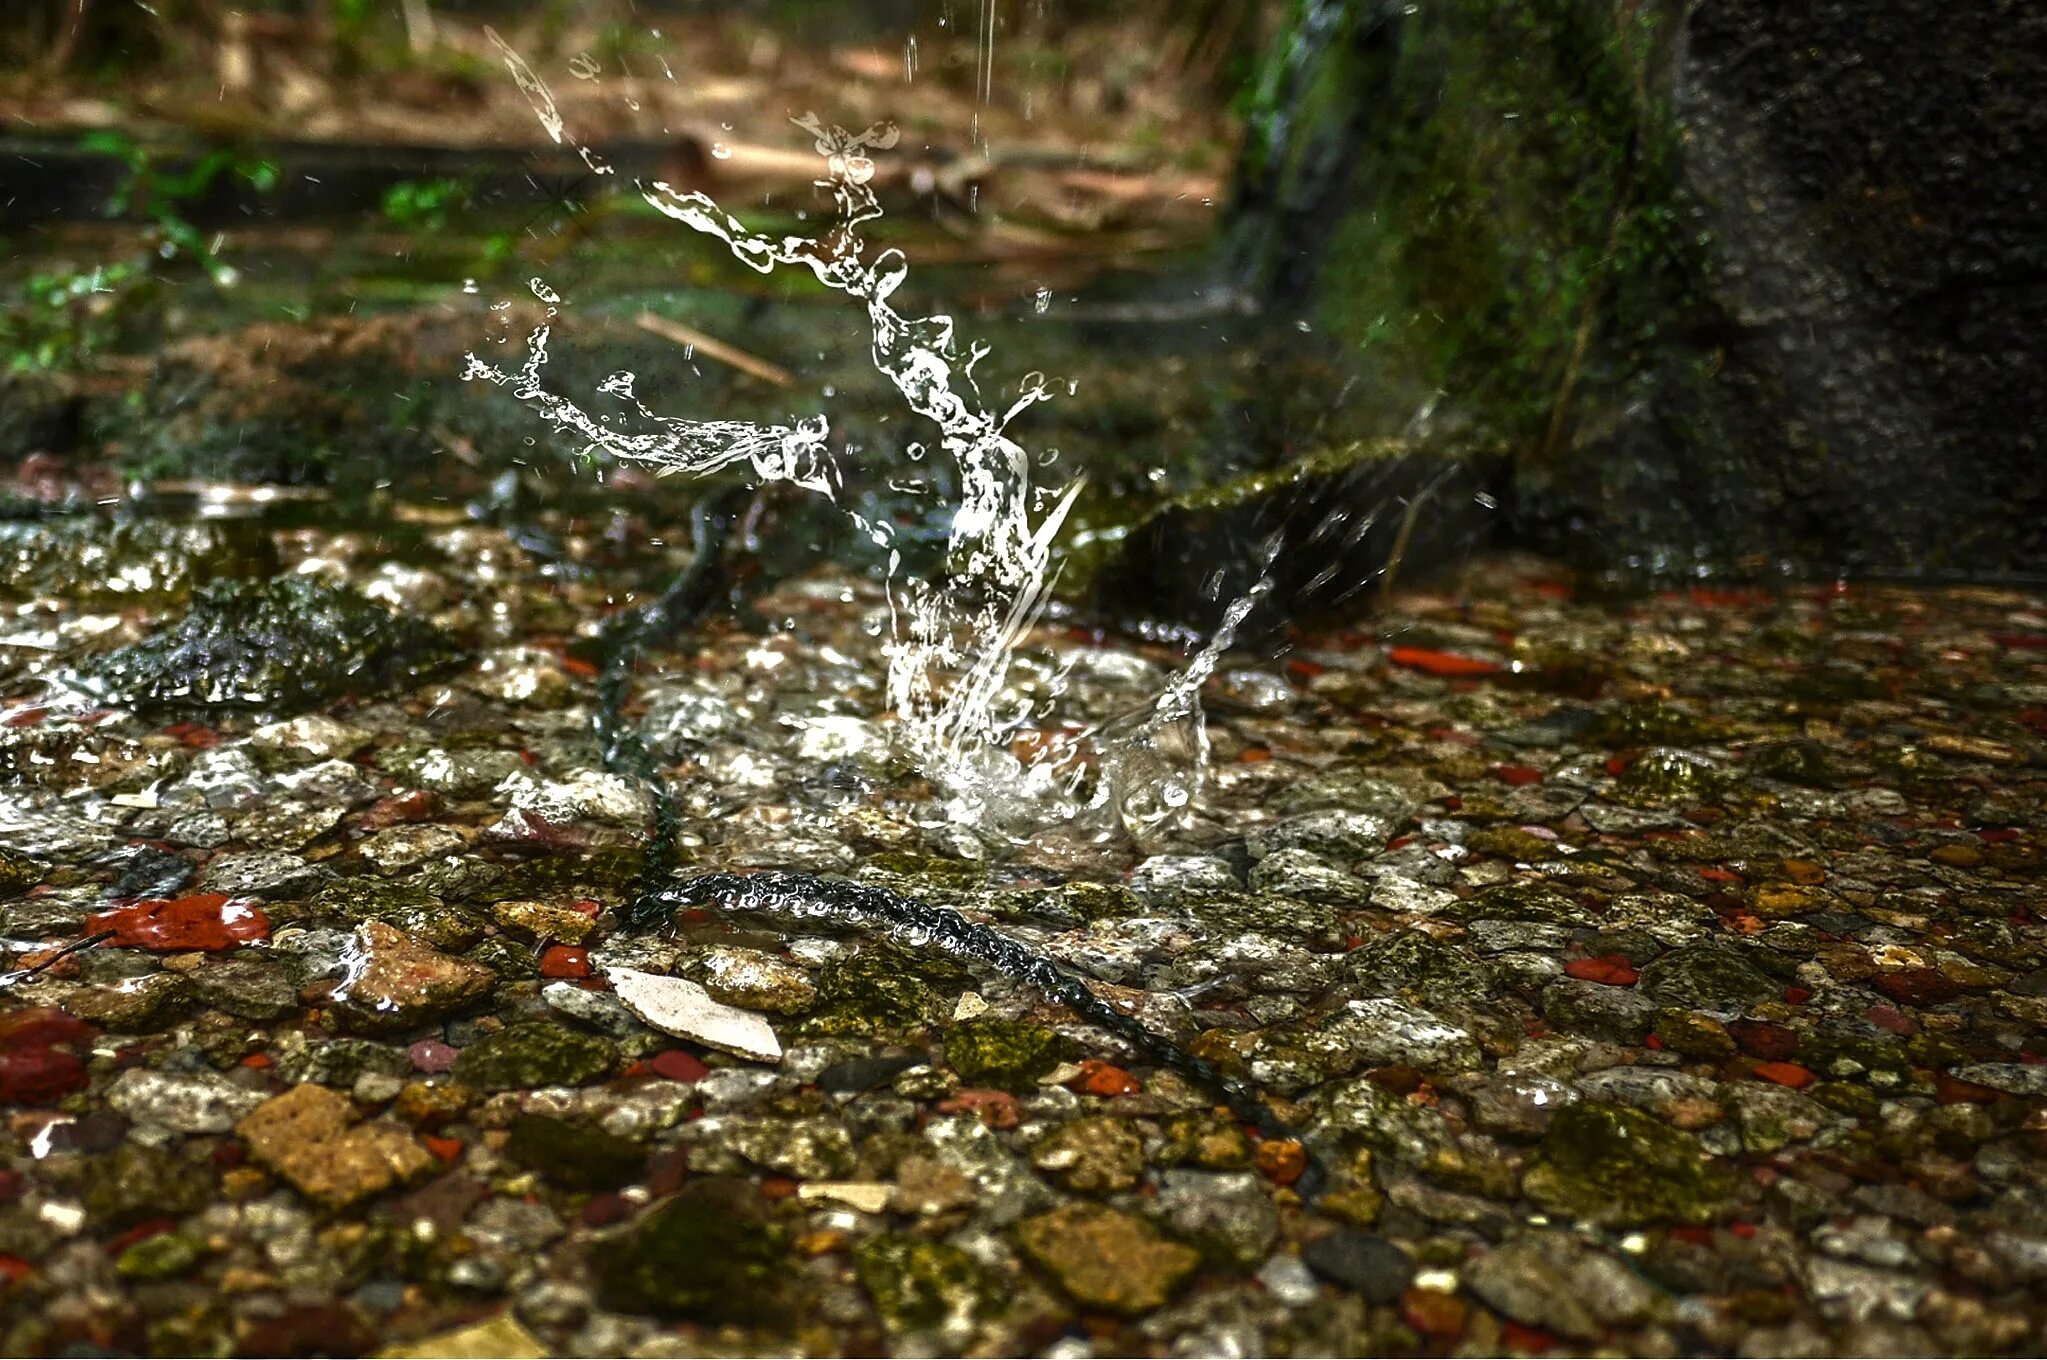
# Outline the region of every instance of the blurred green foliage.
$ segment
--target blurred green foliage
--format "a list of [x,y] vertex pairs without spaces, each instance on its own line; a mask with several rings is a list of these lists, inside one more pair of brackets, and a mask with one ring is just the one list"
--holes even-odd
[[187,215],[189,208],[228,178],[240,179],[261,194],[272,190],[278,182],[277,166],[233,148],[214,148],[196,156],[172,157],[116,130],[89,133],[81,144],[122,164],[126,172],[104,206],[108,217],[141,217],[148,222],[150,238],[143,253],[80,267],[43,269],[24,278],[0,304],[0,368],[13,372],[72,369],[115,346],[162,297],[162,279],[182,262],[197,267],[212,286],[230,286],[238,277],[203,231]]

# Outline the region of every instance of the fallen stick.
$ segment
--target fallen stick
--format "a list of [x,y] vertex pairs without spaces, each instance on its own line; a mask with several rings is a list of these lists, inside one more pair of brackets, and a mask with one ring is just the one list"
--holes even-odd
[[794,384],[793,375],[785,369],[688,326],[660,316],[650,311],[642,311],[635,319],[635,324],[645,331],[678,344],[692,347],[696,351],[771,385],[787,388]]

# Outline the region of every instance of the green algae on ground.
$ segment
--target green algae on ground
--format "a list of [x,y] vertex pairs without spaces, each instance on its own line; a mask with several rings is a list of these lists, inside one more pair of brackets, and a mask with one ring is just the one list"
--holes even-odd
[[123,1143],[95,1164],[85,1186],[83,1200],[88,1215],[95,1224],[116,1228],[196,1212],[214,1199],[215,1180],[208,1167],[182,1154],[177,1149],[130,1141]]
[[452,639],[425,620],[392,614],[351,589],[297,574],[258,582],[219,582],[199,588],[185,617],[145,639],[95,657],[84,667],[83,683],[110,701],[145,709],[195,710],[243,709],[273,714],[302,711],[350,693],[365,695],[408,686],[458,660],[459,650]]
[[819,1010],[802,1025],[805,1033],[822,1037],[842,1035],[879,1035],[923,1027],[939,1018],[943,991],[961,991],[968,975],[941,960],[914,957],[887,946],[870,944],[855,955],[827,962],[817,977]]
[[553,1086],[579,1086],[607,1074],[615,1064],[618,1048],[610,1040],[546,1021],[521,1021],[465,1047],[452,1070],[457,1079],[480,1090],[497,1091]]
[[869,1238],[853,1250],[854,1271],[886,1327],[894,1334],[968,1328],[998,1295],[987,1270],[964,1250],[945,1242],[892,1233]]
[[353,876],[326,883],[305,905],[308,919],[318,924],[351,927],[372,921],[387,924],[438,950],[461,950],[475,944],[484,934],[484,924],[469,908],[445,904],[440,897],[410,880],[390,880],[368,876]]
[[[470,900],[480,900],[487,895],[492,902],[510,900],[543,900],[566,897],[615,898],[636,881],[644,868],[642,855],[635,849],[604,849],[584,855],[541,856],[502,866],[501,871],[463,895]],[[689,863],[689,856],[685,853],[680,862]]]
[[1712,1221],[1730,1206],[1734,1185],[1733,1174],[1713,1164],[1697,1139],[1629,1106],[1590,1102],[1565,1107],[1554,1116],[1522,1184],[1525,1195],[1545,1211],[1607,1227],[1630,1227],[1669,1223],[1698,1224]]
[[728,1178],[694,1180],[623,1232],[594,1246],[591,1255],[600,1298],[606,1307],[652,1311],[711,1324],[787,1324],[792,1271],[782,1230],[769,1220],[766,1202],[751,1183]]
[[948,1064],[968,1085],[1027,1089],[1061,1060],[1065,1046],[1057,1034],[1044,1027],[994,1016],[980,1016],[950,1025],[945,1032],[945,1051]]
[[1730,778],[1713,761],[1694,753],[1670,747],[1655,747],[1646,751],[1628,765],[1617,782],[1613,795],[1616,801],[1638,808],[1657,808],[1704,805],[1715,801],[1725,792]]
[[0,895],[11,896],[24,893],[38,884],[48,875],[48,869],[37,860],[5,847],[0,847]]
[[173,1279],[188,1273],[204,1259],[207,1253],[204,1244],[186,1233],[172,1231],[157,1233],[127,1248],[115,1261],[116,1273],[126,1278],[152,1281]]

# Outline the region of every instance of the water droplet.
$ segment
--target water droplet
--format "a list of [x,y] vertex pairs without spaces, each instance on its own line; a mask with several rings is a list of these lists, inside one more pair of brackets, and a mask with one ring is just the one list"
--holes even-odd
[[732,148],[725,143],[717,142],[712,145],[710,153],[715,160],[729,160],[733,154]]
[[1048,313],[1052,298],[1052,291],[1048,286],[1040,284],[1034,291],[1034,310],[1039,316]]

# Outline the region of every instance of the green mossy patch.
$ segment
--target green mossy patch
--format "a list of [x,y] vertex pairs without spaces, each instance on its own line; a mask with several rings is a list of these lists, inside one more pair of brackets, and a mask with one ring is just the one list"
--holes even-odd
[[931,1331],[948,1325],[968,1325],[988,1308],[997,1291],[987,1271],[969,1255],[948,1243],[893,1233],[866,1239],[853,1252],[854,1271],[886,1327],[893,1333]]
[[360,875],[331,881],[304,904],[309,919],[317,923],[351,928],[371,920],[387,924],[439,951],[458,951],[474,945],[484,935],[484,922],[469,908],[445,904],[440,897],[413,882]]
[[1065,1042],[1051,1030],[1024,1022],[983,1015],[948,1026],[944,1040],[947,1063],[969,1085],[1021,1090],[1028,1089],[1065,1056]]
[[1631,1107],[1590,1102],[1563,1108],[1554,1116],[1523,1182],[1524,1193],[1544,1211],[1609,1227],[1708,1223],[1731,1207],[1734,1185],[1733,1173],[1715,1165],[1695,1138]]
[[109,700],[150,710],[216,712],[221,709],[252,710],[276,715],[313,709],[345,694],[370,695],[408,687],[455,662],[461,653],[452,639],[424,620],[392,614],[351,589],[292,574],[260,582],[216,582],[196,590],[191,609],[181,620],[136,643],[106,652],[86,664],[82,679]]
[[709,1324],[761,1325],[787,1323],[794,1268],[787,1255],[784,1232],[769,1220],[767,1205],[754,1185],[731,1178],[708,1178],[692,1182],[620,1234],[596,1245],[590,1255],[604,1306],[629,1311],[648,1311]]
[[491,1091],[582,1085],[607,1074],[616,1062],[618,1048],[609,1040],[545,1021],[526,1021],[512,1025],[465,1048],[453,1068],[455,1078],[477,1089]]

